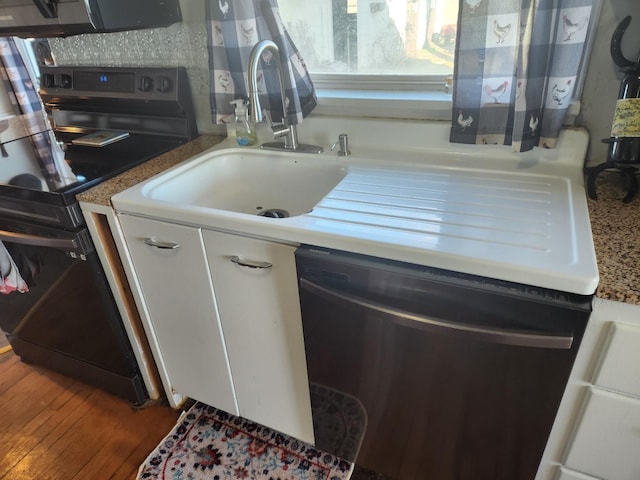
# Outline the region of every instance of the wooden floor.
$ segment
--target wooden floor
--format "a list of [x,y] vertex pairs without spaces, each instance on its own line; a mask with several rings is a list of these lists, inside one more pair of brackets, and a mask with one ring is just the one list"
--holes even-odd
[[134,479],[139,465],[174,425],[179,414],[168,407],[154,406],[135,411],[128,403],[101,391],[38,367],[22,363],[13,351],[0,355],[0,480],[125,480]]
[[[102,391],[39,367],[22,363],[13,351],[0,354],[0,480],[134,480],[138,467],[174,425],[179,414],[168,407],[158,405],[134,411],[128,403]],[[392,480],[386,477],[356,466],[351,480]]]

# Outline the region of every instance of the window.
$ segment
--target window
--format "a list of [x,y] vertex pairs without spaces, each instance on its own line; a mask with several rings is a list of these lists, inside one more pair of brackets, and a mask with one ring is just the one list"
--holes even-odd
[[458,3],[450,0],[317,0],[306,2],[295,0],[279,0],[283,21],[306,62],[314,81],[319,88],[337,88],[403,90],[443,89],[445,78],[452,74],[457,21]]
[[[441,120],[450,120],[450,93],[447,88],[452,78],[459,2],[452,0],[315,0],[303,2],[299,0],[278,0],[283,21],[306,62],[320,99],[316,113],[343,115],[347,112],[352,115]],[[588,64],[586,60],[581,70],[574,93],[575,99],[566,121],[571,123],[579,111],[581,90]],[[594,0],[587,50],[584,58],[588,60],[603,0]],[[467,0],[467,5],[478,2]]]

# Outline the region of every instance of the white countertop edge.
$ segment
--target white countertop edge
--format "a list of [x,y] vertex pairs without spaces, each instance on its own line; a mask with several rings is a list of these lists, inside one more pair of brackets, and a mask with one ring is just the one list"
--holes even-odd
[[[523,265],[504,263],[497,268],[493,262],[478,258],[430,251],[399,243],[343,234],[334,234],[309,227],[304,215],[285,219],[274,219],[242,215],[247,218],[239,219],[238,215],[221,212],[212,215],[209,209],[188,207],[189,209],[172,205],[159,205],[155,202],[149,202],[139,208],[131,208],[131,204],[121,202],[114,196],[114,205],[117,210],[124,210],[128,213],[191,226],[251,236],[256,238],[291,244],[306,244],[384,258],[519,283],[523,283],[522,276]],[[546,268],[537,268],[531,264],[527,268],[527,284],[559,291],[588,295],[594,293],[598,282],[597,266],[593,263],[585,261],[577,261],[573,267],[551,272]],[[596,258],[590,251],[577,251],[577,258]]]

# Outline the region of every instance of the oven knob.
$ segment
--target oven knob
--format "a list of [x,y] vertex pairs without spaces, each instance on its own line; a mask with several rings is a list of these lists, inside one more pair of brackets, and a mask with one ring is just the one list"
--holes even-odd
[[170,78],[166,76],[162,76],[158,78],[158,91],[164,93],[171,91],[172,87],[172,82]]
[[42,77],[42,86],[46,88],[50,88],[54,86],[54,75],[50,74],[43,74]]
[[138,89],[143,92],[148,92],[152,90],[153,86],[153,80],[151,77],[147,76],[142,76],[139,78],[138,85]]
[[55,74],[54,77],[54,86],[60,88],[71,88],[72,80],[71,81],[71,76],[67,74]]

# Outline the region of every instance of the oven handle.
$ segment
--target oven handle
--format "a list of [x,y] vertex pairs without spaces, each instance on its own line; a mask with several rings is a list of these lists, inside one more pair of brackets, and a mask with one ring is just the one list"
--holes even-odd
[[77,238],[67,239],[62,239],[50,238],[22,233],[18,233],[0,230],[0,241],[5,241],[35,246],[56,248],[60,249],[75,250],[80,246]]
[[569,350],[573,343],[573,335],[535,334],[522,331],[476,326],[429,317],[388,306],[357,296],[340,292],[317,284],[304,278],[300,278],[300,287],[307,291],[339,305],[360,307],[366,310],[372,311],[389,319],[400,325],[421,330],[451,334],[463,335],[473,340],[482,341],[499,344],[527,347]]

